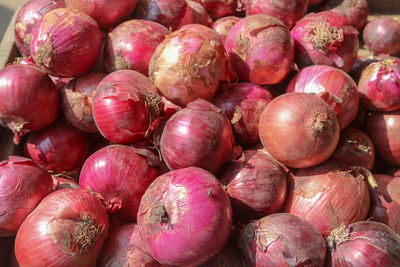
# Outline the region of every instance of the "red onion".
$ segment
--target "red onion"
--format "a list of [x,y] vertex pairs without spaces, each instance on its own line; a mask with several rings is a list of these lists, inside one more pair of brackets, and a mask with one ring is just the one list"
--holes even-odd
[[228,239],[232,222],[232,211],[228,196],[219,182],[212,174],[199,168],[192,167],[169,172],[158,177],[150,186],[142,197],[138,213],[138,222],[140,233],[147,243],[152,256],[163,265],[197,266],[209,260],[221,250]]
[[219,38],[219,35],[211,29],[205,26],[196,24],[191,24],[183,27],[179,30],[169,35],[157,48],[151,59],[149,69],[149,75],[153,82],[166,98],[175,104],[183,106],[190,102],[200,98],[208,100],[212,99],[217,91],[221,83],[230,79],[228,62],[222,42]]
[[286,165],[296,168],[303,168],[316,165],[326,160],[334,151],[339,139],[339,126],[335,115],[330,107],[322,100],[317,96],[311,94],[297,93],[287,93],[276,98],[271,101],[264,110],[261,116],[259,127],[260,138],[267,151],[276,159]]
[[240,250],[239,250],[235,247],[231,246],[230,247],[229,244],[223,248],[218,254],[209,261],[199,266],[200,267],[245,267]]
[[228,16],[236,14],[235,13],[237,8],[238,2],[237,0],[194,0],[201,4],[210,15],[213,19],[216,19]]
[[167,122],[163,131],[160,142],[160,149],[165,162],[171,170],[179,169],[193,166],[202,168],[216,174],[223,164],[232,158],[233,148],[233,136],[231,127],[227,118],[219,111],[217,107],[202,99],[199,99],[188,104],[187,107],[174,114]]
[[30,44],[32,32],[35,26],[38,22],[45,14],[54,9],[66,7],[65,6],[64,0],[37,0],[33,1],[29,1],[22,6],[19,10],[16,18],[14,30],[15,30],[15,43],[18,49],[23,56],[28,56],[31,54],[30,49]]
[[185,0],[190,10],[188,11],[192,12],[193,20],[193,24],[201,24],[207,26],[209,26],[213,21],[210,17],[205,8],[199,3],[195,1],[189,0]]
[[79,184],[81,188],[94,193],[103,203],[108,213],[115,213],[115,216],[128,220],[136,219],[137,212],[139,207],[140,200],[147,188],[151,183],[159,174],[159,170],[148,161],[146,156],[139,154],[136,149],[128,146],[116,145],[112,145],[103,148],[94,153],[87,159],[82,168],[80,175]]
[[9,66],[0,71],[0,125],[11,129],[14,133],[14,143],[18,145],[21,137],[32,131],[35,131],[45,127],[53,122],[57,116],[58,110],[58,100],[59,94],[50,78],[37,67],[30,65],[17,64]]
[[125,69],[130,69],[138,71],[144,75],[148,75],[148,69],[151,58],[156,48],[164,39],[169,30],[160,24],[151,21],[139,20],[129,20],[117,26],[107,37],[105,51],[105,62],[108,72]]
[[276,213],[252,222],[246,226],[242,232],[241,238],[239,245],[244,255],[248,267],[259,266],[313,266],[320,267],[324,266],[326,251],[325,240],[316,228],[309,222],[301,217],[285,213]]
[[321,65],[313,65],[315,66],[310,66],[303,69],[293,77],[287,88],[287,92],[310,93],[315,94],[324,100],[330,106],[337,117],[340,128],[343,129],[348,126],[355,117],[357,113],[358,109],[359,96],[356,84],[350,76],[341,70],[329,66]]
[[138,0],[84,0],[86,1],[78,0],[65,0],[65,3],[68,8],[77,9],[85,13],[95,20],[101,28],[109,28],[117,25],[121,22],[131,14],[135,8]]
[[25,144],[25,154],[33,159],[34,162],[47,170],[57,173],[74,171],[82,165],[88,155],[89,144],[87,135],[74,127],[63,122],[56,122],[50,126],[37,132],[30,134]]
[[371,63],[379,61],[374,57],[368,56],[358,56],[354,64],[350,73],[350,75],[357,84],[358,84],[359,80],[364,69],[368,67]]
[[138,226],[135,224],[127,224],[120,227],[111,232],[105,243],[100,256],[97,262],[96,266],[100,267],[117,266],[129,266],[158,267],[162,266],[152,258],[145,242],[141,237]]
[[52,193],[42,200],[35,210],[30,214],[22,224],[17,234],[15,244],[15,252],[17,260],[21,267],[30,266],[54,266],[87,267],[93,266],[100,252],[105,239],[107,238],[109,223],[107,213],[99,201],[95,197],[84,191],[79,189],[62,189]]
[[374,145],[372,141],[367,134],[362,131],[355,128],[350,127],[345,129],[340,133],[340,137],[338,145],[330,160],[343,166],[362,166],[370,170],[371,170],[374,164],[375,152]]
[[15,235],[21,224],[29,214],[39,203],[42,199],[52,191],[52,178],[46,171],[38,166],[29,159],[16,156],[9,156],[8,160],[0,161],[0,237]]
[[163,96],[162,95],[161,100],[164,105],[164,118],[168,119],[174,114],[183,108],[179,106],[174,104],[167,99]]
[[233,70],[238,74],[240,81],[249,81],[254,84],[275,84],[281,82],[289,73],[293,65],[294,45],[293,40],[287,27],[277,19],[273,17],[265,15],[254,15],[246,17],[235,24],[228,34],[225,43],[225,47],[228,54]]
[[211,28],[219,34],[224,45],[225,43],[225,41],[228,34],[231,29],[241,18],[233,16],[226,16],[228,17],[223,17],[219,19],[216,20],[211,26]]
[[80,188],[78,183],[75,181],[69,178],[64,178],[58,175],[52,175],[53,181],[53,188],[55,192],[55,190],[66,189],[78,189]]
[[88,71],[96,62],[100,53],[102,42],[102,38],[100,30],[96,22],[86,14],[76,9],[60,8],[49,12],[40,20],[32,33],[31,48],[31,54],[37,64],[47,72],[56,76],[67,77],[73,77],[81,75]]
[[241,160],[232,163],[226,166],[219,178],[221,179],[221,183],[225,185],[227,193],[230,197],[234,214],[241,220],[254,219],[258,219],[270,214],[275,213],[280,211],[284,204],[286,199],[287,184],[286,182],[287,176],[284,170],[277,161],[262,151],[247,150],[243,152]]
[[285,206],[284,211],[293,214],[298,215],[310,221],[324,236],[328,236],[332,230],[341,225],[366,219],[370,204],[370,196],[368,190],[367,184],[364,180],[366,175],[368,179],[372,179],[369,173],[364,169],[360,168],[346,169],[338,168],[328,164],[323,164],[312,168],[299,170],[291,182],[288,193],[288,198]]
[[327,10],[331,10],[336,11],[340,13],[347,18],[349,24],[354,27],[360,31],[363,27],[367,21],[369,13],[369,9],[367,0],[326,0],[322,6],[322,9]]
[[359,45],[358,36],[358,32],[355,28],[348,26],[346,18],[339,13],[332,11],[327,11],[318,13],[311,13],[297,22],[296,26],[292,29],[291,34],[295,42],[295,62],[301,67],[312,65],[326,65],[335,67],[349,73],[357,57]]
[[400,237],[392,230],[387,226],[381,223],[372,221],[361,221],[337,228],[333,234],[328,237],[328,251],[329,257],[327,261],[328,266],[338,267],[345,266],[397,266],[400,261]]
[[259,14],[263,14],[275,17],[281,21],[290,29],[295,25],[296,21],[303,17],[307,12],[309,1],[307,0],[282,0],[278,1],[274,0],[244,0],[246,13],[247,16],[252,15]]
[[374,144],[379,156],[383,158],[387,163],[392,163],[400,166],[400,111],[394,111],[392,112],[380,112],[374,113],[368,118],[367,123],[367,133],[371,138]]
[[231,122],[234,135],[237,143],[243,146],[251,146],[260,142],[258,125],[262,112],[268,104],[273,98],[272,94],[267,90],[260,86],[249,83],[239,83],[230,86],[214,98],[213,103],[223,111],[223,112]]
[[105,73],[97,72],[89,72],[81,76],[72,80],[63,88],[61,93],[62,97],[62,106],[64,114],[67,120],[78,129],[82,131],[96,133],[98,130],[95,124],[92,111],[92,106],[93,98],[96,92],[96,89],[98,85],[106,75]]
[[96,94],[93,99],[93,107],[92,107],[95,123],[101,134],[108,140],[114,143],[124,144],[138,142],[144,139],[148,135],[151,124],[157,120],[162,109],[161,98],[158,94],[157,88],[154,85],[148,78],[138,72],[131,70],[121,70],[112,73],[105,77],[97,87]]
[[382,54],[395,55],[400,52],[400,22],[391,18],[377,18],[366,25],[363,31],[362,37],[368,48],[374,52],[374,54]]
[[387,59],[372,63],[362,72],[359,82],[359,89],[361,101],[366,108],[372,110],[387,111],[391,111],[400,109],[400,58],[388,57]]

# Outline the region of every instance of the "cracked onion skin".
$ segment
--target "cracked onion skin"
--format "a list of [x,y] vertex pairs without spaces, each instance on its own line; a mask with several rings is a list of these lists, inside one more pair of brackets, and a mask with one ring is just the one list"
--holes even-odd
[[140,233],[147,243],[152,256],[159,262],[164,265],[197,266],[209,260],[221,250],[227,241],[230,233],[232,222],[232,211],[228,196],[220,183],[211,173],[199,168],[191,167],[169,172],[158,177],[149,187],[142,198],[138,213],[138,222]]
[[295,168],[304,168],[314,166],[328,159],[334,151],[339,139],[339,125],[335,115],[330,107],[321,99],[313,94],[295,93],[286,93],[272,100],[263,111],[259,124],[260,139],[265,149],[277,160],[288,166]]

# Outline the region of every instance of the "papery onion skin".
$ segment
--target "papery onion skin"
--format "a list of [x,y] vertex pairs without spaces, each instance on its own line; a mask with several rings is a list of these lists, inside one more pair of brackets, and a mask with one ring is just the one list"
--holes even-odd
[[364,28],[362,37],[368,48],[378,55],[383,54],[393,55],[394,56],[400,52],[400,23],[396,21],[391,18],[378,18],[368,23]]
[[295,61],[301,68],[312,65],[326,65],[341,69],[347,73],[351,71],[353,65],[357,57],[359,47],[358,32],[355,28],[348,26],[346,18],[339,13],[332,11],[326,11],[322,12],[309,14],[297,22],[291,33],[295,43]]
[[88,71],[96,62],[99,56],[101,50],[102,40],[100,29],[95,21],[83,12],[75,9],[60,8],[49,12],[39,21],[32,34],[31,47],[31,54],[37,64],[44,70],[50,74],[61,77],[75,77],[83,74]]
[[93,133],[97,133],[98,131],[94,121],[92,110],[92,102],[98,85],[107,74],[99,72],[89,72],[81,76],[70,81],[61,91],[63,112],[67,120],[75,127],[82,131]]
[[288,166],[296,168],[304,168],[316,165],[328,159],[334,151],[339,139],[339,125],[335,115],[330,107],[321,99],[317,96],[311,94],[297,93],[288,93],[277,97],[272,100],[263,111],[259,124],[259,132],[261,141],[265,149],[277,160]]
[[236,13],[238,2],[237,0],[194,0],[201,4],[210,15],[213,19],[216,19],[228,16],[233,15]]
[[78,0],[65,0],[66,8],[77,9],[85,13],[95,20],[101,28],[109,28],[117,25],[129,16],[134,10],[138,1],[139,0],[84,0],[86,1]]
[[286,200],[287,182],[287,176],[284,170],[277,161],[262,151],[248,150],[244,150],[242,158],[225,166],[219,177],[227,192],[230,197],[234,215],[241,220],[255,219],[259,219],[267,215],[274,213],[279,212],[283,206]]
[[377,111],[391,111],[400,109],[400,58],[389,57],[380,61],[372,63],[362,72],[359,82],[358,87],[360,94],[360,98],[363,104],[367,109]]
[[149,76],[156,86],[168,100],[178,105],[183,106],[190,102],[200,98],[208,100],[212,99],[216,93],[221,83],[230,80],[230,70],[228,64],[228,60],[221,40],[216,32],[206,26],[197,24],[191,24],[185,26],[169,35],[156,49],[151,59],[149,69]]
[[52,193],[42,200],[35,210],[29,215],[21,226],[17,234],[15,244],[15,252],[17,260],[21,267],[59,266],[84,267],[93,266],[101,250],[103,244],[108,234],[109,220],[106,212],[100,201],[85,191],[78,189],[62,189]]
[[217,107],[202,99],[199,99],[188,104],[187,107],[174,114],[167,122],[161,136],[160,145],[160,149],[164,160],[168,167],[173,170],[194,166],[202,168],[216,174],[223,164],[232,158],[234,149],[233,144],[234,143],[232,130],[228,119],[219,111]]
[[238,75],[240,81],[253,83],[259,85],[272,84],[276,84],[282,81],[289,73],[293,67],[294,47],[294,42],[287,27],[280,21],[273,17],[265,15],[253,15],[244,18],[235,24],[227,35],[225,42],[225,49],[229,56],[230,63],[233,69]]
[[370,204],[370,196],[364,176],[359,170],[355,169],[341,168],[328,164],[324,164],[311,168],[299,170],[291,181],[288,192],[288,197],[283,211],[298,215],[310,221],[324,236],[328,236],[332,230],[341,225],[363,220],[366,219]]
[[225,43],[225,41],[228,34],[231,29],[241,18],[234,16],[226,16],[228,17],[223,17],[214,21],[214,22],[211,26],[211,28],[219,34],[224,45]]
[[340,13],[346,17],[350,25],[354,27],[360,31],[363,27],[367,21],[369,13],[369,9],[367,0],[326,0],[322,6],[323,10],[331,10],[336,11]]
[[199,168],[191,167],[183,169],[172,171],[158,177],[150,186],[142,198],[138,214],[138,222],[140,233],[147,243],[152,256],[163,265],[197,266],[209,260],[222,249],[228,238],[232,223],[232,211],[228,196],[219,182],[212,174]]
[[287,92],[314,93],[323,99],[332,109],[337,117],[340,129],[343,129],[349,125],[356,115],[358,110],[359,94],[356,84],[350,76],[341,70],[329,66],[321,65],[313,65],[315,66],[310,66],[303,69],[296,75],[292,79],[287,88]]
[[17,156],[9,156],[8,159],[0,162],[0,237],[15,235],[20,226],[25,219],[34,209],[45,196],[52,192],[52,179],[49,173],[34,163],[32,160]]
[[286,213],[276,213],[250,223],[242,231],[239,245],[245,257],[246,265],[250,267],[261,266],[324,266],[326,251],[326,247],[324,238],[314,226],[308,221],[298,216]]
[[44,128],[53,122],[57,116],[59,105],[59,93],[50,78],[37,67],[30,65],[25,65],[18,64],[9,66],[0,71],[0,124],[5,127],[11,129],[14,133],[14,143],[17,144],[20,142],[20,138],[30,132]]
[[339,228],[334,235],[328,237],[328,252],[329,256],[327,260],[327,266],[337,267],[342,266],[363,266],[367,267],[380,266],[397,266],[400,261],[400,237],[391,229],[387,226],[379,222],[369,221],[360,221]]

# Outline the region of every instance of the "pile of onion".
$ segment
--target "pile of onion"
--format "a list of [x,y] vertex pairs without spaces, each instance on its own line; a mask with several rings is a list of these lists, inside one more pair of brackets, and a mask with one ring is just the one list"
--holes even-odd
[[221,39],[222,39],[223,44],[225,44],[225,41],[228,34],[231,29],[241,18],[234,16],[226,16],[228,17],[223,17],[214,21],[214,22],[211,26],[211,28],[219,34]]
[[339,12],[347,18],[349,24],[354,27],[360,31],[363,27],[367,21],[369,13],[369,9],[367,0],[325,0],[322,6],[322,9],[327,10],[331,10]]
[[373,51],[376,55],[382,54],[395,55],[400,52],[400,22],[392,18],[377,18],[366,25],[363,31],[363,39],[369,49]]
[[228,16],[233,15],[236,13],[237,6],[239,1],[235,0],[194,0],[201,4],[210,15],[213,19],[216,19]]

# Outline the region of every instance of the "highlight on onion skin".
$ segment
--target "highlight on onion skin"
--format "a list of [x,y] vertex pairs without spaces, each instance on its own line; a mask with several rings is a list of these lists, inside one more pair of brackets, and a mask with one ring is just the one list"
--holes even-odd
[[102,40],[100,29],[94,20],[84,13],[76,9],[59,8],[49,12],[38,22],[32,34],[31,47],[31,54],[37,64],[44,70],[50,74],[61,77],[75,77],[83,74],[90,70],[96,62],[99,56],[101,50]]
[[253,267],[258,266],[316,266],[320,267],[324,266],[326,254],[326,247],[324,238],[314,226],[308,221],[298,216],[286,213],[276,213],[252,222],[245,226],[241,234],[239,245],[244,255],[247,266]]
[[34,28],[40,19],[48,12],[54,9],[66,7],[65,6],[64,0],[36,0],[34,1],[29,1],[22,6],[18,11],[14,27],[15,37],[15,43],[17,47],[19,52],[24,56],[28,56],[31,54],[30,49],[30,43],[32,36],[32,32]]
[[94,265],[108,234],[109,222],[107,214],[104,208],[98,199],[83,190],[77,189],[62,189],[52,193],[42,200],[36,208],[26,219],[22,224],[17,234],[15,242],[15,252],[18,263],[21,267],[30,266],[56,266],[89,267]]
[[276,84],[284,80],[291,70],[293,66],[294,48],[294,42],[287,27],[282,22],[275,18],[267,15],[252,15],[244,18],[235,24],[229,32],[225,41],[225,49],[229,56],[230,63],[233,69],[238,75],[240,81],[245,82],[250,82],[257,85]]
[[161,264],[166,265],[197,266],[209,260],[221,250],[228,239],[232,223],[232,211],[228,196],[219,181],[210,173],[199,168],[191,167],[169,172],[158,177],[150,186],[142,197],[138,213],[138,223],[140,232],[143,238],[147,243],[152,256]]
[[147,77],[150,60],[155,50],[168,34],[168,29],[162,25],[151,21],[139,20],[129,20],[119,25],[111,32],[107,35],[104,57],[106,67],[109,72],[126,69],[136,70]]
[[369,49],[377,55],[382,54],[386,54],[394,56],[400,52],[400,22],[391,18],[377,18],[366,25],[363,31],[362,36],[364,41]]
[[235,16],[226,16],[228,17],[223,17],[219,19],[215,20],[211,26],[211,28],[219,34],[221,39],[224,45],[227,36],[232,27],[240,20],[243,19]]
[[216,32],[205,26],[197,24],[190,24],[183,27],[169,35],[166,38],[156,49],[151,59],[149,69],[149,76],[156,86],[168,100],[178,105],[183,106],[199,98],[209,100],[213,98],[221,84],[231,80],[231,75],[228,60],[221,40]]
[[0,220],[0,237],[11,236],[16,234],[20,226],[25,219],[35,208],[44,197],[53,191],[52,183],[52,179],[49,173],[40,167],[31,160],[27,158],[16,156],[9,156],[8,159],[0,162]]
[[0,71],[0,125],[13,131],[14,135],[13,143],[19,144],[21,137],[30,132],[42,129],[52,123],[57,117],[59,106],[59,93],[51,79],[37,67],[30,65],[17,64],[6,67]]
[[234,15],[236,12],[238,1],[236,0],[194,0],[197,2],[201,4],[214,20],[217,19],[228,16]]
[[367,21],[369,13],[369,9],[367,0],[325,0],[322,6],[322,10],[331,10],[336,11],[340,13],[347,18],[350,25],[361,31],[361,30]]

